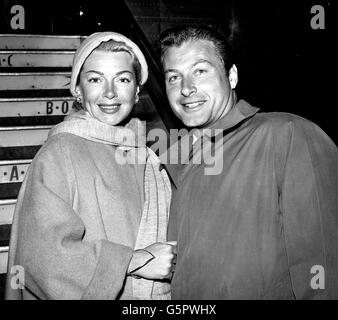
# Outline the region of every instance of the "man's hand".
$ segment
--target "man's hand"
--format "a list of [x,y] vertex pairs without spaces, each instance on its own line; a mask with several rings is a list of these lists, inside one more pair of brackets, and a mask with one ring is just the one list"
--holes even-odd
[[[146,250],[138,250],[134,251],[128,270],[128,272],[132,272],[133,275],[152,280],[170,278],[173,266],[173,262],[176,255],[176,249],[177,241],[171,241],[169,242],[158,242],[148,246],[144,248]],[[146,264],[145,264],[148,260],[152,258],[152,254],[155,258]],[[143,265],[144,263],[145,265],[134,272],[132,271]],[[151,254],[147,253],[150,252]]]

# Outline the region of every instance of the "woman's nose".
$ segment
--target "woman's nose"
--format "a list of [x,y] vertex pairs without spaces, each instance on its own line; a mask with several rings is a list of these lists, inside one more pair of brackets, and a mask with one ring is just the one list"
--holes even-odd
[[110,99],[114,98],[116,95],[115,89],[113,84],[109,83],[110,84],[106,84],[105,89],[104,96]]

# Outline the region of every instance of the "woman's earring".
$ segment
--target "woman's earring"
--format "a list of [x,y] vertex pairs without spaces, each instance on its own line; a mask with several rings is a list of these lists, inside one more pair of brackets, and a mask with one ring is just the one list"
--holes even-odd
[[83,109],[82,103],[82,99],[80,95],[78,95],[73,103],[73,109],[77,111],[78,111],[82,109]]

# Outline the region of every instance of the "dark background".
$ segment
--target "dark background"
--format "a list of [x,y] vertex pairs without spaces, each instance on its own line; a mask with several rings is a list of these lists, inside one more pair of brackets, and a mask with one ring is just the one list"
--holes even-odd
[[[334,23],[336,19],[336,5],[335,1],[306,1],[302,0],[294,1],[257,1],[225,0],[221,1],[207,0],[126,0],[128,7],[149,41],[153,52],[153,58],[159,62],[159,52],[158,37],[163,30],[173,26],[185,24],[204,24],[214,27],[226,36],[233,45],[237,56],[236,62],[239,72],[238,96],[264,111],[290,112],[311,120],[317,124],[338,144],[338,127],[335,122],[337,104],[335,95],[336,91],[336,39]],[[88,35],[96,31],[115,31],[130,36],[130,23],[122,9],[121,0],[60,0],[56,1],[36,0],[0,0],[0,33],[75,35]],[[164,103],[158,103],[150,109],[149,96],[146,91],[141,104],[135,108],[139,117],[152,120],[152,126],[164,126],[159,115],[170,114],[170,108]],[[13,16],[9,11],[16,3],[25,7],[25,30],[12,30],[9,23]],[[313,16],[310,9],[315,5],[322,5],[325,11],[325,29],[312,30],[310,22]],[[8,242],[10,230],[6,224],[0,232],[0,236]],[[0,276],[0,299],[3,297],[5,274]]]
[[[260,108],[264,111],[280,111],[294,113],[314,121],[338,144],[338,128],[335,124],[335,115],[336,69],[334,65],[336,58],[333,34],[336,4],[332,1],[300,1],[255,1],[174,0],[127,0],[126,2],[154,49],[156,59],[158,59],[158,37],[161,31],[175,25],[195,23],[205,24],[215,27],[231,40],[237,53],[237,64],[239,72],[239,83],[237,90],[239,97]],[[100,0],[92,1],[84,0],[60,1],[3,0],[0,5],[0,10],[6,10],[15,4],[23,4],[26,10],[26,30],[17,30],[16,33],[25,33],[87,35],[95,31],[112,30],[128,34],[128,23],[119,8],[119,0]],[[325,29],[312,29],[310,23],[312,17],[311,8],[315,5],[322,5],[325,11]],[[0,23],[0,33],[14,33],[9,28],[9,14]],[[80,17],[79,11],[84,12]]]

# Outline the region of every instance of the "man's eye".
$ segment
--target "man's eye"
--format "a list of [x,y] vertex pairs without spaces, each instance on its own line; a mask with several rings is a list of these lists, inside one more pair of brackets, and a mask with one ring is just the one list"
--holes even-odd
[[175,82],[178,78],[178,76],[177,75],[173,75],[173,76],[168,77],[168,82],[170,83]]
[[207,72],[207,70],[203,69],[197,69],[195,72],[195,74],[199,75],[203,74]]

